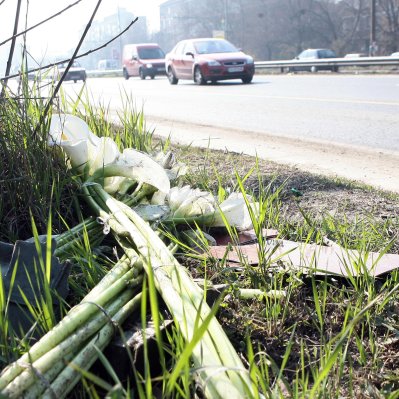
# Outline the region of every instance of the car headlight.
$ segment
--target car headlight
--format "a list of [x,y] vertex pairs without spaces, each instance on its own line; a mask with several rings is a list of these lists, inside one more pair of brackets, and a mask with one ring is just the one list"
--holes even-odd
[[221,66],[221,63],[215,60],[211,60],[207,61],[208,66]]
[[246,62],[248,63],[246,64],[253,64],[254,63],[254,59],[252,57],[248,57]]
[[150,64],[146,64],[146,68],[152,68],[153,66],[153,65],[149,63]]

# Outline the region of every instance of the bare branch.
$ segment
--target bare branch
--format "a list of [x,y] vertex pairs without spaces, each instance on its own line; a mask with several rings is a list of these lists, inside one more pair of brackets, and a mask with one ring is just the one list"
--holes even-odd
[[[15,37],[12,41],[11,45],[8,59],[6,67],[5,75],[7,76],[10,72],[12,62],[15,46],[16,39]],[[16,34],[18,29],[19,17],[21,6],[22,0],[18,0],[16,13],[14,25],[14,30],[13,34],[15,35]],[[7,85],[7,79],[5,79],[2,83],[3,87],[0,96],[0,100],[4,97],[6,85]]]
[[[137,17],[129,23],[129,25],[118,34],[108,41],[97,48],[91,49],[84,53],[78,55],[73,59],[80,59],[101,49],[104,48],[117,39],[130,29],[133,24],[139,19]],[[29,69],[28,71],[24,72],[25,75],[29,73],[47,69],[57,65],[63,64],[70,61],[71,57],[66,59],[45,65],[38,68]],[[14,74],[0,78],[0,81],[13,78],[20,76],[20,72],[16,74]]]
[[83,0],[78,0],[63,9],[47,18],[32,26],[28,28],[23,31],[13,35],[13,36],[7,39],[2,42],[0,42],[0,46],[4,45],[7,42],[27,33],[28,32],[43,24],[56,17],[60,15],[67,10],[82,1]]
[[61,87],[61,85],[73,63],[78,53],[89,30],[97,12],[99,7],[103,0],[99,0],[98,1],[88,22],[76,48],[70,60],[69,61],[65,71],[58,82],[42,113],[41,114],[39,122],[35,129],[34,134],[36,134],[41,125],[45,119],[52,105],[54,100],[58,93]]

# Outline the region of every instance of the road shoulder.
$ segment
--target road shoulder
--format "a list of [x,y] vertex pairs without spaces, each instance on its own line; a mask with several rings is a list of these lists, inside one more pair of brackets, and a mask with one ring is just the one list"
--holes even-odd
[[245,131],[245,137],[240,130],[218,128],[198,124],[194,125],[147,116],[147,127],[155,130],[155,135],[166,138],[170,137],[173,142],[186,145],[192,145],[198,147],[207,147],[217,150],[226,150],[253,156],[287,165],[296,167],[302,170],[325,175],[331,177],[341,177],[357,181],[385,190],[399,193],[399,152],[391,152],[383,150],[375,150],[347,145],[339,145],[322,141],[309,141],[263,134]]

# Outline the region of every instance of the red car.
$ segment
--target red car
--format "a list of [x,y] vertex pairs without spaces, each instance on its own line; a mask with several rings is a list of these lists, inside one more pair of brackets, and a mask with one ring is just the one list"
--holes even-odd
[[245,54],[228,41],[223,39],[205,38],[200,39],[184,40],[176,45],[173,50],[166,55],[165,60],[165,66],[170,84],[177,84],[179,79],[193,79],[196,84],[203,85],[209,81],[213,83],[220,80],[237,79],[241,79],[243,83],[247,84],[251,82],[255,71],[253,58]]
[[148,75],[152,79],[158,75],[165,75],[165,54],[158,44],[154,43],[144,43],[140,44],[126,44],[123,49],[122,64],[123,74],[126,80],[133,76],[139,76],[143,81]]

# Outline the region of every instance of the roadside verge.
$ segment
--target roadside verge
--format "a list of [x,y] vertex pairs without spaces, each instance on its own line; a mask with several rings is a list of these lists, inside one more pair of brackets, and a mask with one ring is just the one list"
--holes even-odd
[[388,191],[399,193],[399,152],[391,152],[378,149],[374,150],[363,147],[358,147],[347,145],[340,145],[323,141],[310,141],[264,134],[253,132],[228,129],[197,124],[192,124],[153,117],[146,115],[147,128],[155,129],[155,135],[162,137],[170,137],[173,142],[185,145],[192,145],[198,147],[207,147],[217,150],[225,150],[253,156],[283,164],[297,167],[302,170],[332,177],[340,177],[361,182]]

